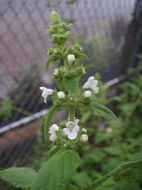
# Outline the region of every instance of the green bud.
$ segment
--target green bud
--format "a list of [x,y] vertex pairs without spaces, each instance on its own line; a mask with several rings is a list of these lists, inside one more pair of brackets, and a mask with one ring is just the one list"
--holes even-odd
[[54,69],[53,74],[54,76],[58,76],[59,72],[59,69]]
[[58,24],[61,22],[60,16],[54,11],[52,11],[51,16],[51,21],[53,25]]

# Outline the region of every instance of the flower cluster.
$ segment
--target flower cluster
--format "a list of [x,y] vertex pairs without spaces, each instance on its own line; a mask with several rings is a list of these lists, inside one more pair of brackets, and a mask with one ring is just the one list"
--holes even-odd
[[[58,135],[59,136],[62,134],[62,137],[68,140],[75,140],[77,139],[82,142],[87,142],[88,140],[87,130],[84,128],[80,129],[79,124],[78,126],[79,120],[80,119],[76,119],[73,121],[69,121],[66,123],[66,127],[62,129],[56,124],[52,124],[50,128],[49,129],[49,137],[50,141],[54,142],[58,139]],[[59,135],[58,132],[59,131],[61,132]]]
[[[54,142],[57,141],[58,137],[60,135],[64,138],[72,141],[77,139],[82,142],[84,142],[88,141],[88,139],[87,130],[84,128],[80,129],[79,124],[78,125],[79,121],[80,120],[76,119],[73,121],[69,121],[66,123],[66,127],[62,129],[56,124],[53,124],[49,129],[49,137],[50,141]],[[90,76],[87,81],[84,83],[83,88],[82,95],[83,93],[84,98],[88,98],[91,97],[92,93],[98,93],[99,91],[98,82],[95,78],[94,76]],[[42,90],[42,95],[41,95],[43,98],[45,103],[47,103],[47,100],[48,96],[53,95],[55,91],[56,90],[45,88],[47,87],[40,87],[41,92]],[[61,91],[59,91],[55,93],[59,100],[64,99],[69,96],[69,94],[65,94],[65,92]],[[75,58],[76,59],[74,54],[68,54],[67,57],[68,63],[72,63],[75,62]],[[59,75],[59,69],[56,68],[53,73],[54,76]],[[57,132],[60,131],[59,133]]]

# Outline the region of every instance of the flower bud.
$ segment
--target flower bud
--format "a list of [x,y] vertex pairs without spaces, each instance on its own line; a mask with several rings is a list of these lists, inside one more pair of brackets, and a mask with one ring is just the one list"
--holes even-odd
[[82,67],[82,73],[85,74],[86,72],[84,67]]
[[81,134],[80,140],[83,142],[87,142],[88,140],[88,135],[87,134],[83,134],[82,136]]
[[87,133],[87,129],[86,128],[82,128],[82,131],[86,133]]
[[59,69],[54,69],[53,74],[55,76],[57,76],[59,73]]
[[56,134],[52,134],[49,136],[49,140],[53,142],[57,140],[57,135]]
[[75,62],[75,58],[74,54],[69,54],[67,57],[68,60],[71,64],[74,60]]
[[87,98],[91,97],[92,93],[92,92],[88,90],[89,91],[85,91],[84,93],[84,97]]
[[65,97],[65,93],[63,91],[59,91],[57,94],[58,98],[60,99],[64,99]]
[[106,130],[107,133],[112,133],[113,131],[114,130],[110,127],[106,128]]

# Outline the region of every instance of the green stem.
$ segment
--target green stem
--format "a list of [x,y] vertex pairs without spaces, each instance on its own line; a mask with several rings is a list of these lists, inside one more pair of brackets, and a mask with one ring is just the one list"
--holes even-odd
[[74,121],[75,115],[75,106],[73,105],[69,105],[69,119],[70,121]]
[[22,114],[29,116],[33,114],[33,113],[30,112],[17,107],[14,107],[14,110],[20,113],[24,113]]
[[138,160],[140,161],[133,161],[127,162],[121,165],[107,174],[103,176],[99,179],[97,180],[89,186],[86,190],[88,189],[95,188],[102,184],[103,183],[109,178],[114,176],[125,170],[129,168],[142,167],[142,160]]

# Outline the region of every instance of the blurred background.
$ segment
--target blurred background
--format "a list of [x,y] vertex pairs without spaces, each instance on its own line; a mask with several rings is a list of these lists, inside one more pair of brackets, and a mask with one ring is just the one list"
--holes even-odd
[[[133,88],[128,85],[123,85],[126,81],[137,80],[140,75],[141,70],[140,66],[142,57],[141,53],[142,45],[142,0],[62,0],[0,0],[0,168],[6,168],[12,166],[22,166],[31,163],[33,158],[38,157],[35,152],[36,146],[40,144],[38,140],[41,135],[39,128],[42,122],[42,117],[48,112],[51,102],[49,101],[47,105],[44,104],[39,90],[39,86],[55,87],[54,83],[51,78],[52,65],[46,72],[44,63],[47,58],[47,49],[52,47],[50,36],[44,33],[44,30],[50,26],[50,20],[49,16],[52,10],[57,11],[65,22],[70,22],[74,24],[72,28],[74,41],[82,45],[85,53],[89,56],[90,60],[86,62],[88,70],[85,81],[88,75],[94,75],[94,73],[100,73],[101,79],[106,85],[102,94],[104,103],[109,105],[116,113],[120,113],[121,118],[125,120],[125,116],[129,120],[136,110],[140,111],[136,114],[137,120],[141,120],[141,109],[140,102],[142,97],[137,98],[141,91],[141,84],[140,79],[133,84]],[[131,104],[139,99],[138,105],[129,105],[126,99],[129,95],[129,91],[134,92]],[[116,96],[117,102],[110,103],[106,101],[105,96],[112,97]],[[120,155],[110,152],[106,148],[105,153],[111,158]],[[141,121],[137,122],[137,133],[141,134]],[[56,121],[65,116],[60,112],[56,117]],[[5,189],[9,186],[1,182],[0,189]],[[102,121],[98,123],[101,128],[108,125]],[[131,68],[135,68],[139,67],[139,70],[131,70],[130,75],[126,75]],[[142,150],[138,144],[131,153],[137,148],[136,152]],[[118,107],[119,103],[126,104],[125,108]],[[131,140],[136,137],[132,131],[131,135]],[[99,177],[99,168],[98,173],[94,174],[95,178]],[[100,143],[105,144],[106,136]],[[117,121],[112,127],[117,125],[122,126]],[[142,189],[140,185],[132,189]],[[89,122],[84,119],[82,123]],[[100,152],[100,157],[105,159]],[[91,116],[88,113],[88,118]],[[139,144],[142,142],[141,138]],[[140,106],[138,110],[137,106]]]

